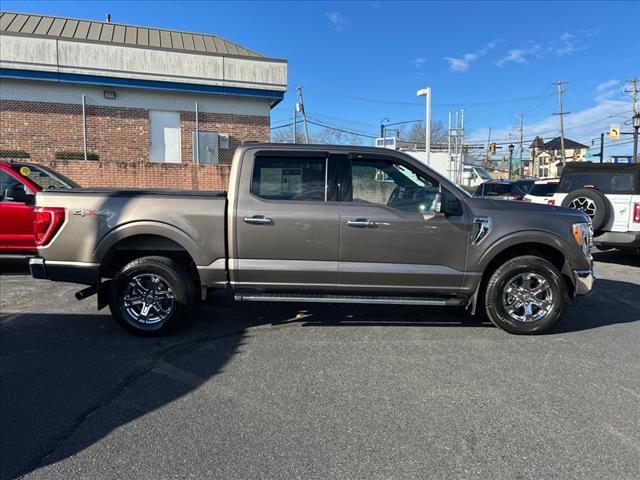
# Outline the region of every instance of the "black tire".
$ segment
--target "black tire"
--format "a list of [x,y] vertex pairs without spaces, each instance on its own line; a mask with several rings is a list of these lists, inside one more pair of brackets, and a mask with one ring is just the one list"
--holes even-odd
[[[114,276],[109,293],[109,304],[112,315],[121,326],[132,333],[143,336],[159,336],[169,334],[185,324],[196,301],[195,285],[192,279],[185,269],[176,261],[170,258],[158,256],[148,256],[136,259],[127,264]],[[138,304],[130,303],[128,307],[124,304],[126,299],[136,297],[152,300],[148,303],[158,304],[158,307],[147,308],[146,316],[140,312],[139,318],[135,317]],[[151,308],[156,315],[151,317],[152,312]],[[141,287],[151,287],[146,290]]]
[[595,233],[600,231],[606,224],[610,216],[611,207],[609,201],[600,191],[589,188],[584,188],[570,192],[561,203],[563,207],[573,208],[582,211],[589,216],[592,222],[592,227]]
[[[565,280],[556,267],[544,259],[533,255],[514,257],[494,271],[487,283],[483,300],[484,311],[488,319],[495,325],[510,333],[519,334],[538,334],[543,333],[553,328],[560,319],[565,309],[568,296],[568,291]],[[536,306],[531,307],[543,316],[536,320],[534,315],[527,320],[518,320],[508,313],[503,297],[508,284],[523,275],[533,274],[530,281],[536,286],[542,285],[536,279],[541,278],[548,282],[548,287],[543,294],[546,306],[544,310]],[[535,297],[536,302],[540,302],[541,298]],[[523,305],[522,310],[523,317],[525,311]],[[518,309],[514,314],[522,311]]]

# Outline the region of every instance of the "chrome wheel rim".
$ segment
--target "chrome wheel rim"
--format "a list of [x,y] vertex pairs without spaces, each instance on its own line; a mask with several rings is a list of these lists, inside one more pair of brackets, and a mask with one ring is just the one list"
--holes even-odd
[[542,276],[536,273],[530,272],[526,272],[514,276],[507,282],[502,295],[502,304],[507,314],[514,320],[519,322],[528,323],[538,321],[547,316],[553,307],[553,291],[550,282]]
[[162,322],[171,315],[175,307],[175,295],[167,281],[158,275],[152,274],[141,274],[132,278],[125,288],[122,300],[122,308],[134,321],[147,325],[156,324]]
[[569,203],[569,207],[575,209],[579,210],[585,213],[592,221],[595,216],[596,212],[596,206],[594,202],[590,199],[586,197],[578,197]]

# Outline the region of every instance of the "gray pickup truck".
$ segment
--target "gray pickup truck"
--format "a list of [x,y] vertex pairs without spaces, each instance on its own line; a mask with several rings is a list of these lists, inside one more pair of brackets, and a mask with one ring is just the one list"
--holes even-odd
[[150,190],[46,190],[37,194],[35,227],[39,255],[29,261],[33,277],[88,285],[75,295],[81,299],[97,293],[99,309],[109,304],[113,316],[126,329],[144,335],[166,334],[185,323],[194,304],[215,289],[234,289],[236,301],[349,303],[460,306],[482,314],[509,333],[532,334],[547,331],[559,321],[569,299],[590,292],[595,277],[590,252],[592,233],[588,217],[579,211],[558,207],[472,197],[443,177],[401,152],[376,148],[314,145],[246,144],[237,149],[231,169],[228,192],[193,192]]

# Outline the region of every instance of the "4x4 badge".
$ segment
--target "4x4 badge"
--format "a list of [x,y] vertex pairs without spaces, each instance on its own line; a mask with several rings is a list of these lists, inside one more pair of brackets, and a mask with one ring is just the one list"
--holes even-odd
[[110,217],[113,214],[108,210],[85,209],[80,209],[82,210],[77,210],[73,212],[73,215],[81,216],[82,217],[99,215],[100,216]]

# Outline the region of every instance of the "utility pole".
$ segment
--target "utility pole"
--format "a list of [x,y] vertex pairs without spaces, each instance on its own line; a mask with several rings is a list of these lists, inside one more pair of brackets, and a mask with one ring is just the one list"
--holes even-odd
[[569,112],[564,112],[563,107],[563,95],[564,91],[563,86],[569,82],[559,81],[556,84],[558,89],[559,105],[559,113],[553,113],[560,116],[560,133],[561,149],[562,167],[564,168],[566,161],[565,149],[564,138],[564,124],[563,119],[564,115],[571,113]]
[[628,89],[624,88],[623,93],[631,93],[633,115],[638,114],[638,100],[639,96],[638,85],[638,77],[625,81],[625,84],[630,83],[632,88]]
[[489,163],[490,154],[491,136],[492,127],[490,125],[489,129],[487,145],[487,149],[485,161],[485,167],[487,167]]
[[461,124],[460,139],[460,155],[459,172],[459,176],[458,185],[462,185],[463,181],[464,159],[464,108],[461,108],[460,111]]
[[293,126],[292,124],[293,138],[292,143],[297,143],[297,118],[298,104],[296,103],[293,110]]
[[448,162],[448,166],[447,170],[449,178],[451,178],[451,162],[452,158],[451,153],[451,141],[452,119],[452,114],[449,110],[448,115],[448,128],[447,133],[448,133],[447,137],[448,141],[448,157],[447,155]]
[[426,87],[428,88],[417,90],[417,96],[422,96],[426,97],[425,125],[425,144],[426,162],[427,166],[430,166],[430,159],[431,137],[431,87]]
[[604,133],[601,133],[600,138],[600,151],[599,155],[600,159],[600,163],[603,163],[604,159]]
[[303,122],[305,134],[305,143],[308,144],[309,142],[308,126],[307,121],[306,112],[304,106],[302,91],[302,85],[298,85],[296,89],[298,100],[299,109],[303,116]]
[[519,162],[520,174],[523,175],[523,137],[524,117],[524,113],[520,113],[520,117],[519,138],[519,146],[520,150],[519,155]]

